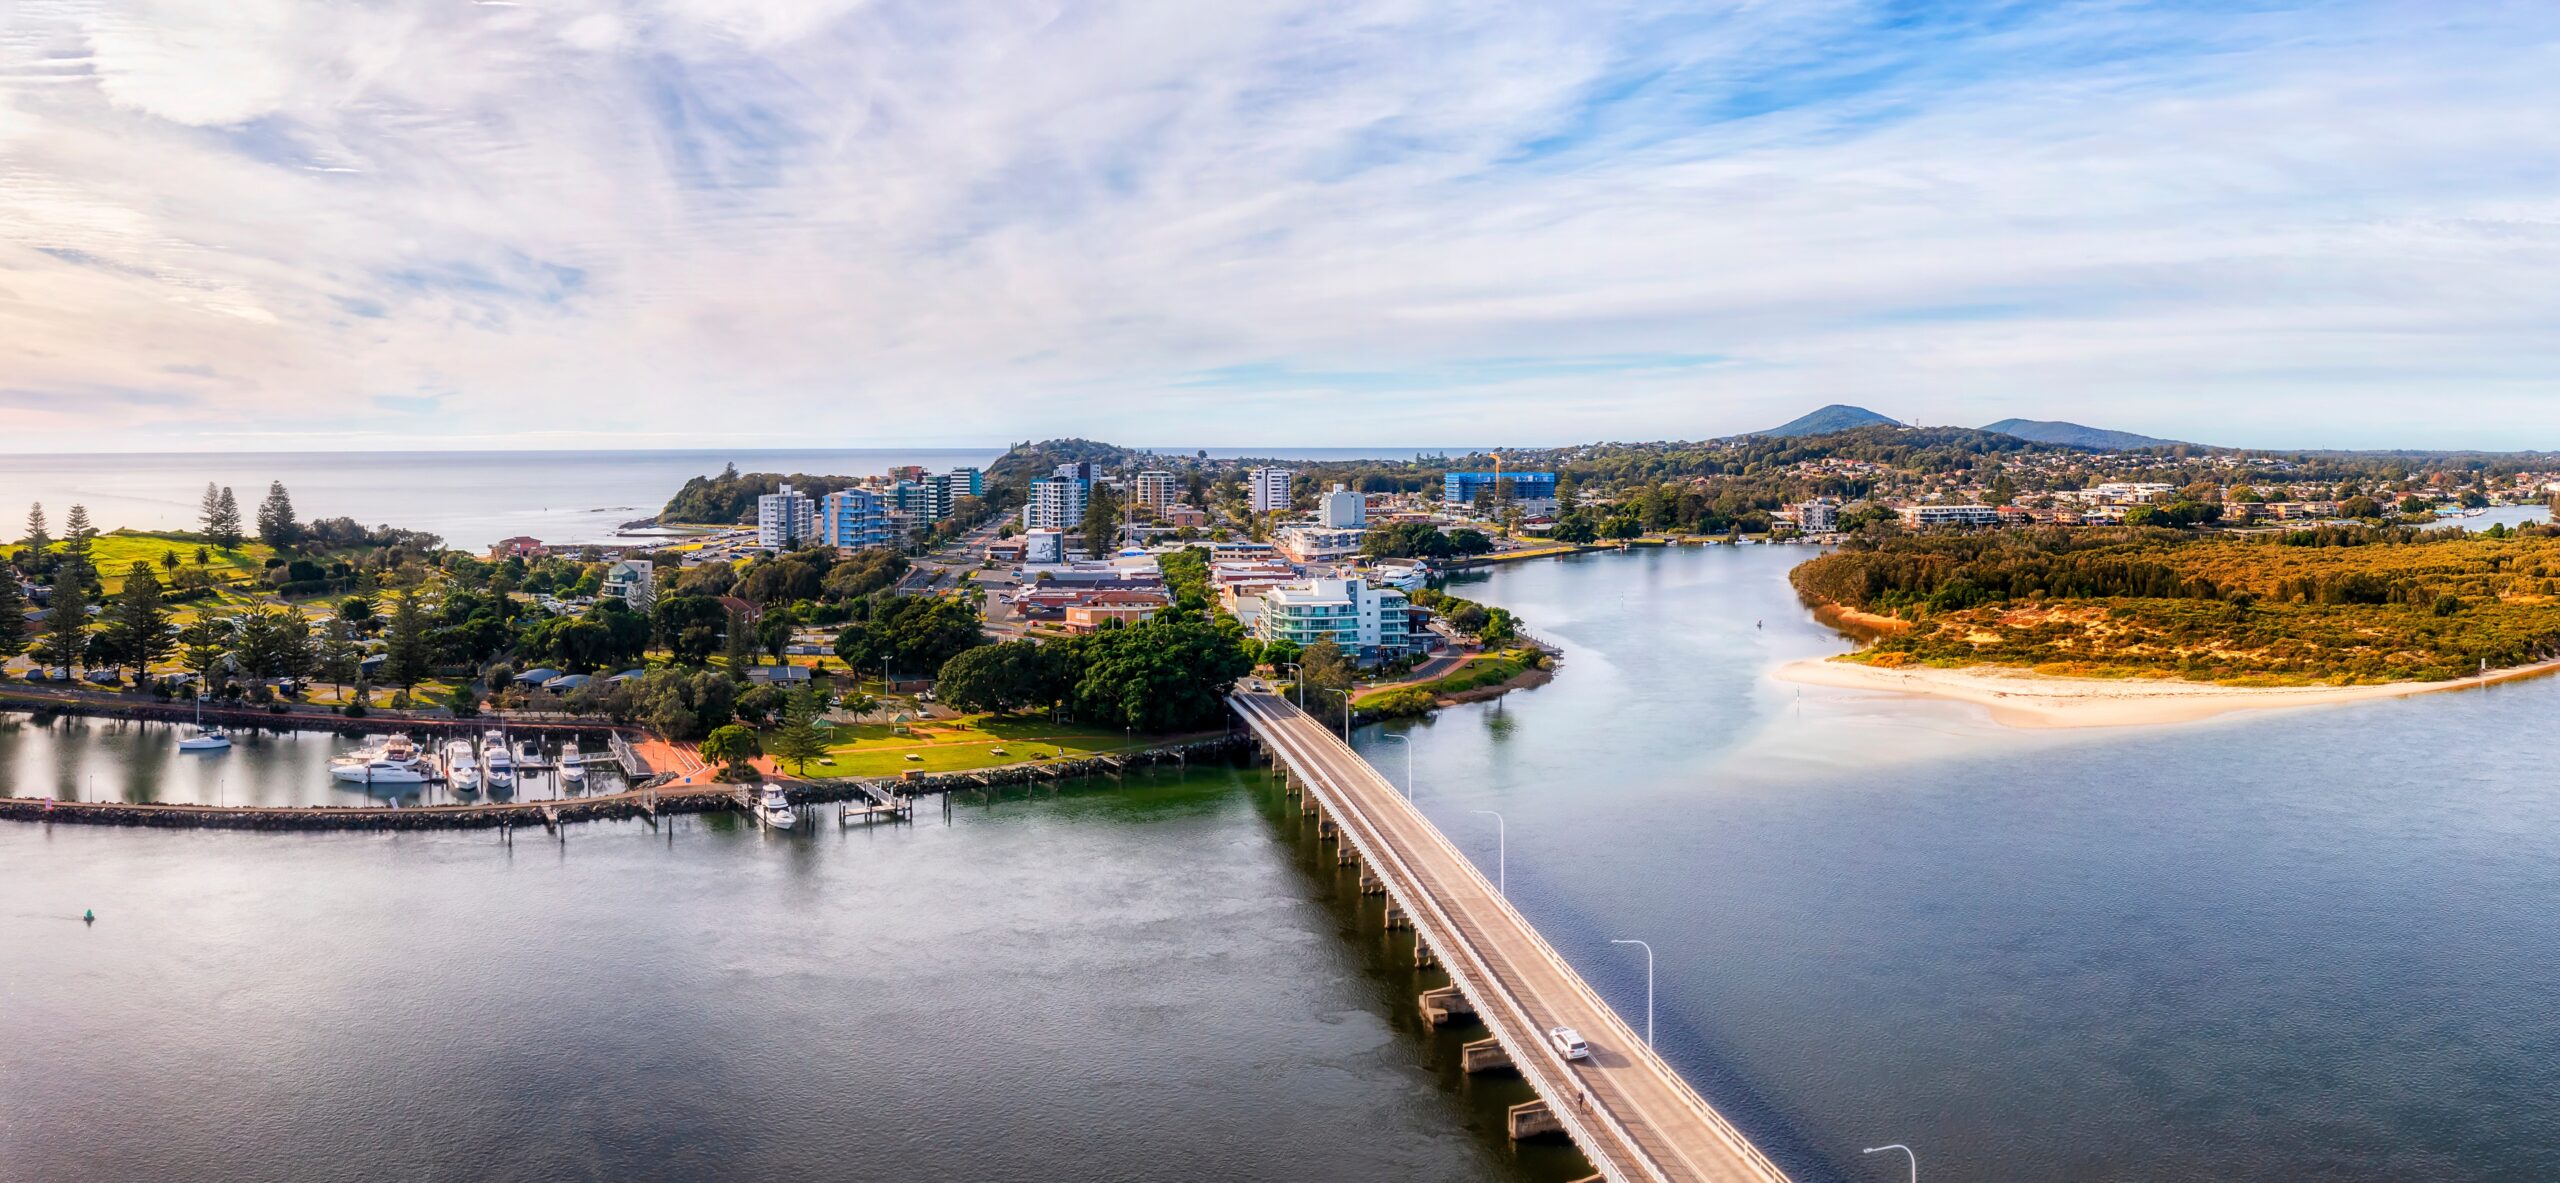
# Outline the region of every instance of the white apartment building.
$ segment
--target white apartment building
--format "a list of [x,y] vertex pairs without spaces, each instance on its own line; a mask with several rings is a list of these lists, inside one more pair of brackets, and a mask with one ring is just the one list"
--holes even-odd
[[1070,477],[1047,477],[1031,482],[1028,501],[1023,509],[1023,523],[1026,529],[1042,529],[1063,530],[1080,528],[1087,508],[1090,487],[1087,481]]
[[1838,503],[1828,498],[1815,498],[1801,503],[1796,507],[1798,524],[1802,532],[1809,534],[1828,533],[1836,530]]
[[1360,552],[1364,531],[1357,529],[1334,529],[1319,527],[1294,526],[1277,531],[1274,539],[1279,552],[1293,562],[1301,564],[1339,561],[1356,555]]
[[777,550],[787,550],[813,540],[816,535],[816,504],[814,500],[793,490],[789,484],[783,484],[776,493],[761,495],[758,499],[757,534],[759,546]]
[[1418,648],[1412,629],[1409,599],[1402,589],[1370,585],[1362,579],[1320,578],[1266,589],[1259,594],[1260,605],[1250,624],[1256,636],[1265,641],[1288,641],[1303,647],[1329,639],[1365,664],[1391,658]]
[[1055,565],[1065,562],[1065,552],[1063,535],[1060,530],[1052,528],[1033,528],[1024,535],[1024,563],[1030,565]]
[[1158,509],[1175,505],[1181,492],[1175,474],[1167,471],[1151,470],[1138,473],[1133,479],[1133,492],[1135,504],[1141,508]]
[[1915,505],[1902,507],[1898,511],[1905,525],[1915,528],[1934,526],[1969,526],[1996,525],[1999,521],[1998,507],[1979,505]]
[[2172,493],[2177,486],[2165,483],[2143,482],[2107,482],[2096,485],[2087,492],[2101,502],[2121,504],[2136,504],[2146,502],[2156,496]]
[[1287,509],[1291,503],[1290,489],[1294,474],[1293,470],[1278,468],[1258,468],[1247,471],[1245,482],[1251,509],[1259,514]]
[[1335,483],[1331,491],[1319,498],[1319,525],[1329,529],[1363,529],[1366,524],[1366,499],[1361,493],[1350,491],[1342,483]]
[[648,616],[654,605],[654,568],[651,560],[637,559],[616,560],[607,570],[599,591],[599,598],[618,599],[637,613]]

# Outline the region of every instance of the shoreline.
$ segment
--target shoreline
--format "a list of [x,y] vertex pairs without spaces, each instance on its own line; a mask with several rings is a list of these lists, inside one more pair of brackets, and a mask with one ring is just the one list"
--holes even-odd
[[1883,668],[1822,658],[1789,661],[1772,672],[1777,680],[1805,685],[1904,694],[1972,704],[1987,708],[1995,723],[2027,729],[2110,727],[2190,723],[2241,711],[2297,709],[2409,697],[2422,694],[2481,688],[2503,682],[2560,673],[2560,658],[2455,680],[2346,686],[2236,687],[2193,682],[2052,677],[2013,667],[1982,666],[1953,669],[1927,667]]

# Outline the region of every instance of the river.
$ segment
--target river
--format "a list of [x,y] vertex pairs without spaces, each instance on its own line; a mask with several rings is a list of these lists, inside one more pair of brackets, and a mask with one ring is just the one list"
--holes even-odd
[[[718,818],[576,827],[562,844],[488,835],[269,835],[0,826],[0,1097],[0,1177],[239,1178],[1565,1179],[1570,1156],[1512,1150],[1497,1133],[1510,1082],[1461,1079],[1448,1066],[1457,1034],[1418,1032],[1398,947],[1258,774],[1219,769],[925,811],[915,825],[766,838]],[[1845,647],[1794,603],[1783,577],[1803,548],[1713,546],[1500,567],[1459,590],[1516,610],[1567,657],[1550,685],[1357,737],[1461,847],[1502,872],[1522,910],[1631,1018],[1646,1006],[1642,939],[1658,954],[1654,1017],[1665,1054],[1803,1180],[1900,1180],[1902,1166],[1857,1151],[1908,1142],[1930,1178],[2500,1180],[2560,1177],[2560,1149],[2537,1134],[2560,1111],[2560,813],[2544,741],[2560,680],[2155,730],[2012,731],[1969,707],[1778,685],[1770,667]],[[18,764],[112,768],[110,724],[20,726]]]
[[1857,1153],[1889,1141],[1915,1146],[1928,1176],[1974,1180],[2133,1179],[2516,1180],[2560,1177],[2560,1146],[2541,1134],[2560,1114],[2560,842],[2560,804],[2543,735],[2560,706],[2560,680],[2162,729],[2061,732],[2002,728],[1974,707],[1782,685],[1765,676],[1778,663],[1846,647],[1796,605],[1782,576],[1809,552],[1779,546],[1598,555],[1501,568],[1453,591],[1513,610],[1567,654],[1559,678],[1539,689],[1360,734],[1358,746],[1394,781],[1415,777],[1422,809],[1488,866],[1505,823],[1510,891],[1533,922],[1629,1016],[1645,1006],[1644,955],[1612,938],[1646,939],[1655,948],[1657,1036],[1667,1057],[1806,1178],[1901,1179],[1904,1165]]

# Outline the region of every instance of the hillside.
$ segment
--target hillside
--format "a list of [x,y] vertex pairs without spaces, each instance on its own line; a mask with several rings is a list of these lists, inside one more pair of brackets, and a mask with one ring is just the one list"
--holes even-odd
[[1842,404],[1832,404],[1813,411],[1778,427],[1745,435],[1780,437],[1797,437],[1828,434],[1871,426],[1900,426],[1898,421],[1864,408]]
[[2148,448],[2177,446],[2184,442],[2120,431],[2090,427],[2065,421],[2045,421],[2010,418],[1985,425],[1980,430],[2013,436],[2035,442],[2108,450],[2135,450]]

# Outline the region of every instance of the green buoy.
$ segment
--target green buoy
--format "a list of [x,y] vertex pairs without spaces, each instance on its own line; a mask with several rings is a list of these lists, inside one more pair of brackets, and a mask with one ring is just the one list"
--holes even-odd
[[84,924],[94,924],[95,917],[94,910],[84,910]]

